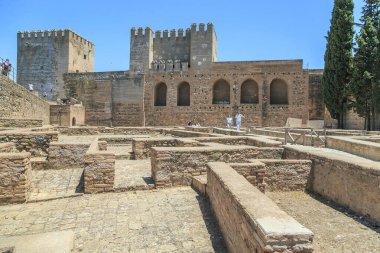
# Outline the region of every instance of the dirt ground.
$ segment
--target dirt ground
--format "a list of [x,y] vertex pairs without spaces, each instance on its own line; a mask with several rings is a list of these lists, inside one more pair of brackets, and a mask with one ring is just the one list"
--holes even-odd
[[267,194],[276,204],[299,222],[314,232],[314,240],[313,244],[315,253],[380,253],[380,227],[375,226],[367,220],[332,202],[326,200],[319,196],[312,194],[308,194],[304,192],[269,192]]

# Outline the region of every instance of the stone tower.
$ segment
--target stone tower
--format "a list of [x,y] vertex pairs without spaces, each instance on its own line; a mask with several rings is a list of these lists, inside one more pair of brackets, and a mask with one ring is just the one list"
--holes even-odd
[[162,32],[158,30],[154,32],[149,28],[145,28],[131,29],[130,68],[131,72],[162,71],[186,71],[189,67],[194,68],[200,68],[209,66],[217,60],[217,40],[213,24],[209,23],[206,30],[205,24],[201,23],[198,30],[196,24],[192,24],[190,28],[186,29],[185,35],[183,29],[173,30],[165,30]]
[[137,29],[137,34],[135,28],[131,29],[130,53],[130,71],[137,72],[144,72],[148,70],[150,65],[153,60],[153,32],[149,27],[145,28],[145,32],[141,27]]
[[17,79],[18,83],[24,85],[33,84],[35,89],[42,95],[46,91],[49,100],[54,100],[66,97],[64,89],[63,74],[69,72],[93,72],[94,66],[94,52],[95,48],[93,43],[76,34],[70,30],[56,30],[34,31],[18,32],[17,39]]

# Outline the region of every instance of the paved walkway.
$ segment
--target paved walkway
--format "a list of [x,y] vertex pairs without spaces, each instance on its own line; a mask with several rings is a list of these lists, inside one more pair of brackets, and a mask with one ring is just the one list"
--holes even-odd
[[80,180],[83,172],[83,168],[74,168],[72,169],[33,170],[32,171],[32,188],[31,192],[30,201],[42,200],[56,198],[71,196],[79,194],[84,191],[80,184]]
[[154,186],[154,182],[151,176],[151,163],[150,159],[146,159],[142,160],[116,160],[115,167],[115,182],[114,187],[116,191],[137,190],[141,190],[152,189]]
[[303,192],[268,192],[267,195],[276,202],[278,206],[292,216],[299,222],[313,231],[315,235],[313,245],[314,249],[313,253],[356,253],[360,252],[371,253],[376,253],[380,252],[380,227],[373,227],[366,221],[331,202],[329,202],[319,197],[309,195]]
[[91,253],[100,252],[104,253],[111,252],[155,253],[168,252],[226,252],[225,246],[215,220],[212,215],[208,201],[189,187],[181,187],[155,191],[143,191],[120,193],[113,193],[90,195],[84,195],[79,197],[54,200],[43,202],[4,206],[0,206],[0,235],[20,235],[65,230],[73,230],[75,234],[75,248],[77,252],[87,252]]

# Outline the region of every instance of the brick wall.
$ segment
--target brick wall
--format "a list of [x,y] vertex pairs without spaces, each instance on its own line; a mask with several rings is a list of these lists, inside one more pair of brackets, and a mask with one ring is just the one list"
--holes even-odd
[[259,191],[233,169],[224,163],[209,163],[207,175],[207,193],[211,203],[212,208],[220,227],[229,252],[234,253],[248,252],[265,253],[310,253],[313,251],[312,247],[313,233],[288,215],[283,211],[271,200]]
[[59,168],[67,168],[80,167],[84,167],[85,163],[85,155],[90,145],[86,144],[64,144],[55,142],[51,142],[49,146],[48,153],[48,157],[47,157],[50,167]]
[[30,161],[31,153],[0,153],[0,204],[18,203],[22,203],[28,200],[30,194],[31,182],[31,166]]

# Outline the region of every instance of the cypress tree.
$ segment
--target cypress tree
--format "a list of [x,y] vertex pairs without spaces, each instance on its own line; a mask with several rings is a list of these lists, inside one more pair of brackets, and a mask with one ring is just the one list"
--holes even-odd
[[366,0],[362,10],[361,27],[359,34],[356,35],[356,47],[354,50],[355,53],[353,63],[353,75],[350,87],[350,89],[354,98],[353,105],[358,115],[366,119],[366,129],[369,130],[374,129],[375,111],[378,107],[377,103],[379,98],[379,83],[380,79],[379,68],[379,31],[380,0]]
[[338,128],[343,128],[343,121],[344,103],[346,99],[346,91],[351,77],[352,63],[352,54],[354,30],[353,28],[354,22],[353,13],[354,5],[352,0],[334,0],[334,6],[332,14],[330,29],[327,36],[327,41],[326,50],[324,58],[325,62],[324,72],[322,80],[322,85],[324,98],[324,102],[332,117],[333,118],[338,120]]

